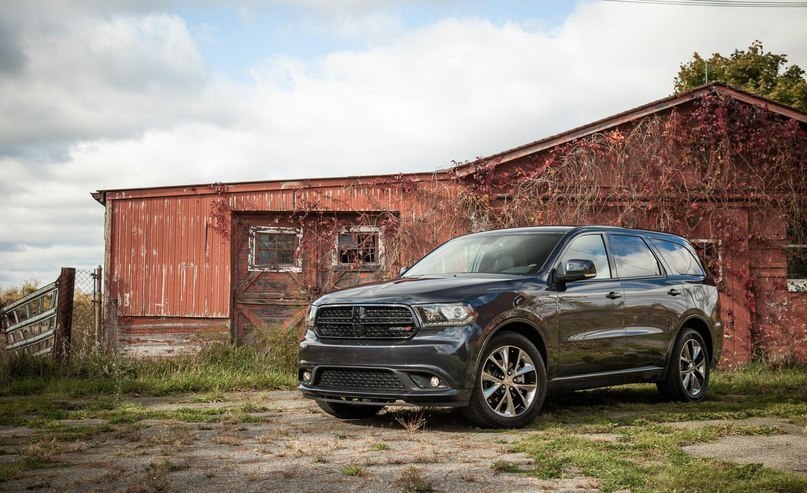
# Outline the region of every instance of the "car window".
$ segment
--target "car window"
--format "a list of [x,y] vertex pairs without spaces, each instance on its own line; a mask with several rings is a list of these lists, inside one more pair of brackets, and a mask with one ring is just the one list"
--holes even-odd
[[661,272],[658,262],[648,246],[641,237],[636,236],[618,235],[611,235],[611,245],[619,276],[623,278],[634,277],[660,276]]
[[685,275],[705,275],[701,266],[690,251],[683,245],[669,241],[657,239],[652,239],[653,244],[657,247],[661,255],[673,271],[678,274]]
[[594,263],[597,273],[595,279],[606,279],[612,277],[603,239],[601,235],[582,235],[572,240],[563,255],[561,261],[565,266],[565,262],[572,259],[578,259],[589,260]]
[[475,235],[456,238],[440,246],[413,266],[403,277],[412,277],[432,275],[475,273],[485,273],[519,275],[532,275],[539,271],[563,235],[558,233],[502,233],[479,236]]

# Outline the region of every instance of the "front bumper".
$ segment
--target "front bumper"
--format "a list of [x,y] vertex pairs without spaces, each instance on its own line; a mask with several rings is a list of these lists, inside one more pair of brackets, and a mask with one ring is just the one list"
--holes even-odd
[[[350,401],[359,404],[390,404],[398,401],[418,405],[464,407],[470,399],[474,362],[478,354],[478,341],[481,330],[474,325],[436,329],[422,329],[411,339],[399,341],[341,340],[320,339],[310,330],[300,345],[299,388],[304,397],[339,402]],[[431,386],[432,377],[439,378],[439,387]],[[303,381],[302,374],[307,371],[311,376],[308,381]]]

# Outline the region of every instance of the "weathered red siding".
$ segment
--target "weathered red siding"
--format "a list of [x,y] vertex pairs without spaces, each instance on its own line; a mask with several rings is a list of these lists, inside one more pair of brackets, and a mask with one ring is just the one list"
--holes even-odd
[[111,210],[112,247],[108,254],[111,259],[109,285],[117,300],[119,317],[135,316],[188,317],[227,317],[229,313],[229,243],[211,228],[209,214],[212,196],[195,196],[112,200],[108,204]]
[[[209,340],[246,340],[244,327],[261,320],[281,321],[299,319],[304,298],[283,276],[263,276],[261,285],[249,285],[261,276],[246,269],[243,232],[252,226],[297,221],[306,231],[316,228],[316,220],[299,220],[300,215],[339,212],[353,216],[378,213],[395,215],[399,231],[418,229],[418,235],[383,266],[388,276],[452,236],[477,228],[471,213],[466,226],[440,216],[442,207],[462,193],[457,178],[476,165],[472,163],[449,172],[311,180],[199,185],[99,192],[98,199],[107,207],[106,242],[106,295],[113,338],[122,350],[136,354],[161,354],[197,347]],[[785,233],[784,220],[728,200],[718,208],[735,223],[737,237],[731,248],[722,248],[722,271],[725,293],[721,294],[722,314],[725,330],[724,361],[728,364],[748,362],[760,343],[775,352],[780,351],[807,361],[807,294],[788,293],[786,284]],[[530,159],[570,141],[601,130],[629,125],[635,119],[669,109],[672,99],[668,99],[501,154],[508,154],[509,165],[529,165]],[[317,276],[324,270],[321,252],[307,251],[299,277],[311,288],[330,290],[336,285],[321,286]],[[689,238],[713,239],[716,225],[704,220]],[[617,214],[591,218],[591,222],[618,224]],[[596,186],[606,189],[615,183],[606,174]],[[368,277],[358,273],[351,273],[346,283]],[[786,116],[806,117],[785,108],[779,112]],[[691,101],[698,93],[690,93],[676,103]]]

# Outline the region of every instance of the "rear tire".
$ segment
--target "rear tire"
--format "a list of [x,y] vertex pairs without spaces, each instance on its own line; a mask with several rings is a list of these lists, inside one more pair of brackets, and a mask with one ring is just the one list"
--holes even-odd
[[489,428],[516,428],[525,426],[535,418],[541,409],[546,393],[546,370],[540,353],[532,342],[522,335],[511,332],[505,332],[493,337],[483,352],[480,365],[476,370],[471,397],[469,405],[461,410],[465,417],[480,427]]
[[664,380],[656,384],[660,395],[666,400],[683,402],[698,401],[702,400],[708,390],[710,357],[705,342],[699,333],[693,329],[685,328],[680,333],[669,359]]
[[365,419],[377,415],[385,406],[371,405],[348,404],[329,402],[320,400],[314,400],[322,410],[328,414],[341,419]]

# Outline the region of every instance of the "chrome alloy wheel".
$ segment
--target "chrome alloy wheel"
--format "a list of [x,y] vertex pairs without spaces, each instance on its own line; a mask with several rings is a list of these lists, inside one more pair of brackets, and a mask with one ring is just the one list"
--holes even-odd
[[496,414],[506,417],[512,417],[520,415],[529,409],[535,398],[537,390],[537,373],[533,361],[527,353],[518,347],[508,345],[499,347],[489,355],[483,366],[480,378],[481,389],[487,404]]
[[684,390],[692,397],[699,395],[703,390],[704,385],[706,378],[706,363],[705,352],[698,341],[690,338],[686,340],[681,349],[679,365],[681,384]]

